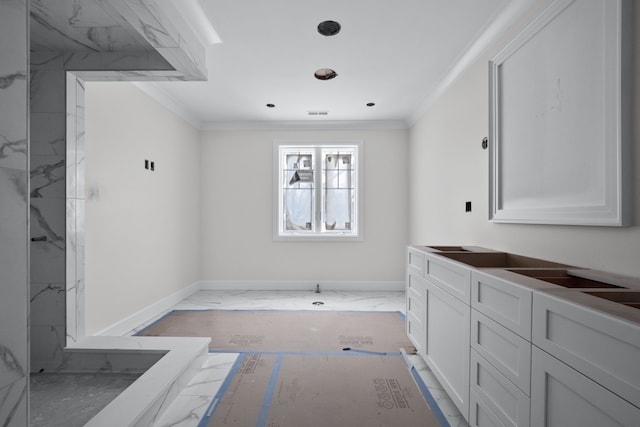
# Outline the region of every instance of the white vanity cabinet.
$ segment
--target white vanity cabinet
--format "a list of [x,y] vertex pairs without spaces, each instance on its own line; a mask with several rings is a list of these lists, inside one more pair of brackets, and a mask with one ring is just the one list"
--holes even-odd
[[[566,276],[570,267],[515,255],[502,268],[486,261],[488,252],[479,253],[459,252],[455,254],[410,248],[407,272],[407,332],[425,361],[466,420],[474,427],[579,427],[640,426],[640,312],[635,308],[640,297],[640,281],[626,280],[619,289],[581,283],[582,288],[559,286],[556,281],[546,279]],[[581,269],[578,276],[596,274]],[[600,273],[598,281],[606,282]]]

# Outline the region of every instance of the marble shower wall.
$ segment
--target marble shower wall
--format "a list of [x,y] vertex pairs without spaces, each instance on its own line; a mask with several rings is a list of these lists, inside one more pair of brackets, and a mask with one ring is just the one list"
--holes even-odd
[[66,182],[67,169],[66,158],[66,74],[64,68],[63,55],[52,53],[31,53],[31,117],[30,121],[31,135],[31,174],[30,197],[31,228],[30,301],[31,370],[36,372],[42,369],[51,370],[61,364],[65,345],[66,301]]
[[[31,182],[30,191],[31,233],[30,301],[31,371],[59,371],[79,362],[63,350],[84,336],[84,120],[84,80],[113,80],[124,81],[201,79],[206,75],[203,46],[185,43],[193,36],[185,37],[187,29],[173,26],[153,0],[141,0],[121,2],[96,0],[80,3],[70,0],[55,2],[31,0],[31,40],[30,71]],[[133,26],[125,29],[127,22]]]
[[28,317],[28,161],[28,57],[28,7],[23,0],[0,0],[0,89],[0,382],[0,426],[28,426],[28,373],[29,369],[27,321]]

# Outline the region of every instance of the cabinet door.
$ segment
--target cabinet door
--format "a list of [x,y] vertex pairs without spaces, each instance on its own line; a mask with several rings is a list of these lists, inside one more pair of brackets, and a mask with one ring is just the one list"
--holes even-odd
[[532,355],[531,423],[534,426],[557,427],[612,427],[616,426],[625,427],[639,426],[640,417],[640,409],[634,406],[547,353],[533,346]]
[[470,340],[470,307],[433,284],[427,280],[426,285],[426,337],[425,360],[447,393],[464,417],[468,420],[469,406],[469,362]]
[[[491,414],[500,421],[498,425],[513,427],[528,427],[530,420],[530,399],[506,377],[472,348],[471,353],[471,381],[470,388],[475,397],[475,401],[471,403],[470,424],[479,424],[474,418],[477,414],[477,407],[483,408],[483,412]],[[474,404],[476,408],[476,414],[473,413]]]
[[406,327],[408,336],[416,348],[418,354],[424,357],[424,352],[426,345],[426,329],[425,325],[426,319],[426,285],[425,280],[418,276],[415,272],[409,271],[407,280],[406,299]]

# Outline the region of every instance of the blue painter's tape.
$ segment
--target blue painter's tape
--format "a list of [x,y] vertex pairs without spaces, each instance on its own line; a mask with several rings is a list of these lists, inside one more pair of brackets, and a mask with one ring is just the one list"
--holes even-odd
[[206,427],[209,422],[211,417],[215,411],[234,378],[236,374],[241,366],[246,356],[245,354],[240,354],[236,360],[229,373],[218,391],[214,397],[205,414],[198,424],[198,427]]
[[437,404],[434,398],[422,380],[415,367],[411,367],[411,372],[418,386],[432,411],[436,416],[439,422],[442,427],[451,427],[439,406]]
[[273,398],[282,362],[283,356],[281,353],[277,358],[270,378],[257,423],[255,427],[265,427],[268,419],[268,415]]

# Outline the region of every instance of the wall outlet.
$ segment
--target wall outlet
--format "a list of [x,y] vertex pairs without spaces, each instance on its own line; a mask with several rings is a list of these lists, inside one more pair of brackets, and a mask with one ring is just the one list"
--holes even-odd
[[471,212],[472,210],[472,202],[470,201],[466,201],[465,204],[465,212]]

